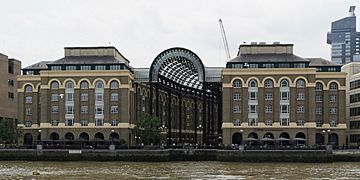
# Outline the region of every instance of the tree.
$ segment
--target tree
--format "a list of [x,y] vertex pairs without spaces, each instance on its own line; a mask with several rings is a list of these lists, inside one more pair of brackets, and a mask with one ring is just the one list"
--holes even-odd
[[141,142],[148,145],[151,144],[157,144],[159,143],[161,139],[160,132],[160,122],[159,118],[155,117],[153,117],[149,114],[147,113],[143,113],[141,116],[140,120],[136,123],[135,130],[136,136],[141,138],[137,139],[137,143],[139,143]]
[[4,143],[6,144],[10,143],[14,143],[14,139],[16,138],[15,125],[15,124],[14,120],[10,119],[2,119],[4,120],[0,120],[0,143]]

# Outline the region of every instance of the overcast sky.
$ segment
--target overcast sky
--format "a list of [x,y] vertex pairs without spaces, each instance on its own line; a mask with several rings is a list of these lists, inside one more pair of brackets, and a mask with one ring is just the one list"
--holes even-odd
[[302,57],[317,57],[330,58],[330,47],[326,42],[326,34],[329,30],[332,21],[348,16],[349,5],[357,5],[356,15],[360,15],[360,0],[354,0],[200,0],[180,0],[176,1],[164,0],[75,0],[38,0],[28,1],[13,0],[1,2],[0,19],[0,52],[23,62],[23,67],[44,60],[55,60],[64,56],[64,46],[114,46],[127,58],[131,61],[131,65],[135,67],[149,67],[154,58],[164,50],[175,46],[189,49],[198,55],[206,66],[224,66],[226,57],[222,41],[218,21],[220,17],[223,21],[228,40],[231,57],[235,57],[239,46],[244,42],[260,41],[269,42],[279,41],[283,43],[295,43],[294,50],[296,54]]

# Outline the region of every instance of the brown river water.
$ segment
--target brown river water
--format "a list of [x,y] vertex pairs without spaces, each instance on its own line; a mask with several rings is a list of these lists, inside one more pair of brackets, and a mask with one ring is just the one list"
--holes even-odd
[[[170,162],[156,163],[134,162],[41,162],[9,161],[0,161],[0,179],[88,179],[94,179],[98,180],[107,179],[219,179],[223,180],[234,179],[351,179],[360,179],[360,163],[291,163],[255,163],[221,162]],[[41,175],[32,175],[33,170],[39,171]]]

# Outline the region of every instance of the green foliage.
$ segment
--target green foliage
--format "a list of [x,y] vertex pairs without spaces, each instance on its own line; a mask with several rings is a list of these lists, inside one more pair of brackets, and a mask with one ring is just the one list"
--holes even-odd
[[137,143],[143,143],[148,145],[151,144],[158,144],[160,141],[161,136],[160,135],[160,122],[159,118],[155,117],[153,117],[149,114],[147,113],[143,113],[141,116],[140,120],[136,123],[135,132],[136,136],[141,138],[139,139],[137,139]]
[[13,143],[15,138],[16,138],[15,128],[15,124],[14,120],[10,119],[2,119],[4,120],[0,120],[0,143],[4,143],[8,144],[9,143]]

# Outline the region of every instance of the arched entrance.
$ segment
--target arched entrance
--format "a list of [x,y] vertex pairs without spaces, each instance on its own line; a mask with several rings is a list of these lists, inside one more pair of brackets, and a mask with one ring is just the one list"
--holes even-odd
[[26,145],[32,145],[33,143],[33,138],[32,134],[28,133],[27,132],[24,136],[24,139],[23,144]]
[[335,133],[331,133],[331,135],[330,133],[328,137],[329,145],[333,145],[335,147],[339,146],[338,145],[338,135]]
[[84,132],[79,135],[79,139],[85,141],[89,141],[89,135],[86,133]]
[[301,145],[306,144],[306,135],[304,133],[300,132],[298,132],[295,137],[294,141],[296,142],[296,145]]
[[323,145],[324,143],[324,136],[320,133],[316,133],[316,138],[315,136],[316,140],[316,144],[319,145]]
[[265,148],[266,147],[267,149],[268,145],[274,145],[274,135],[270,132],[266,132],[268,133],[265,133],[262,139],[259,140],[262,141]]
[[117,144],[120,142],[119,138],[119,134],[115,132],[112,132],[109,137],[109,140],[112,142],[110,143]]
[[283,132],[283,134],[282,132],[277,140],[278,141],[280,146],[286,146],[290,145],[290,136],[287,132]]
[[234,133],[232,137],[232,144],[234,144],[241,145],[242,143],[242,134],[240,133]]
[[50,134],[50,140],[54,141],[59,140],[59,135],[56,133],[54,132]]
[[104,140],[104,136],[103,133],[97,132],[99,133],[96,133],[94,137],[96,141],[97,140]]

